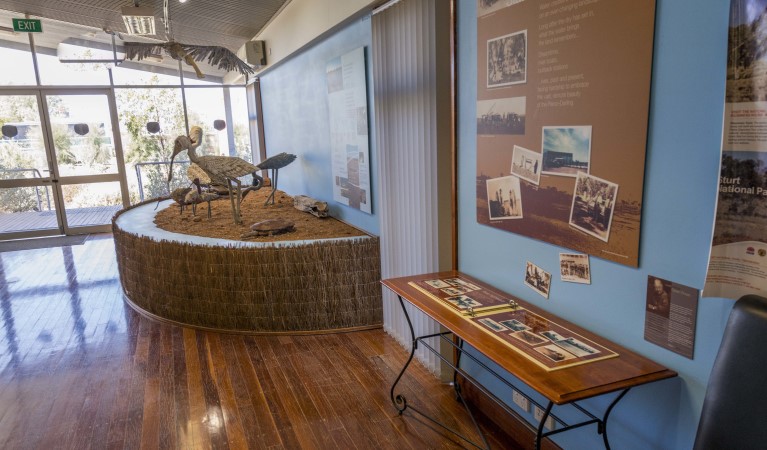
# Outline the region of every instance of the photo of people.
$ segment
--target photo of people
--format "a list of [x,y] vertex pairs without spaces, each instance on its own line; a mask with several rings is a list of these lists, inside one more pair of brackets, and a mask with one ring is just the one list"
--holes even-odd
[[441,280],[436,279],[438,280],[426,280],[425,283],[434,288],[440,289],[444,288],[448,288],[452,286],[451,285]]
[[487,87],[490,88],[517,84],[526,82],[527,56],[527,30],[520,31],[496,38],[487,41]]
[[648,276],[648,282],[646,306],[647,311],[658,315],[667,318],[669,317],[670,305],[670,299],[672,286],[671,282],[652,276]]
[[564,340],[564,336],[563,336],[556,332],[551,330],[547,330],[540,333],[540,334],[546,338],[551,341],[555,341]]
[[465,309],[470,307],[475,308],[483,305],[482,304],[464,295],[460,295],[452,297],[446,298],[445,300],[461,309]]
[[542,128],[542,172],[546,174],[575,177],[578,172],[589,173],[592,126],[555,127],[548,126]]
[[562,281],[586,284],[590,284],[590,269],[589,256],[586,254],[582,254],[560,253],[560,272]]
[[569,224],[573,227],[606,242],[608,241],[614,208],[617,199],[618,185],[591,175],[582,172],[578,172],[575,185],[571,209]]
[[531,329],[528,326],[516,319],[500,321],[501,324],[510,329],[514,331],[526,331]]
[[508,176],[487,180],[487,185],[489,216],[491,220],[514,219],[519,219],[523,218],[520,182],[518,178],[513,176]]
[[525,134],[525,119],[526,97],[515,97],[511,98],[507,98],[477,101],[477,135],[521,135]]
[[536,346],[535,350],[552,360],[558,362],[576,357],[553,344],[545,346],[537,347]]
[[443,288],[442,291],[446,294],[447,294],[451,296],[457,296],[469,292],[470,290],[464,287],[458,286],[449,286],[451,287]]
[[533,346],[541,344],[547,341],[536,335],[528,331],[522,331],[513,333],[509,335],[529,345]]
[[599,351],[571,337],[566,339],[556,341],[556,345],[561,348],[573,354],[578,357],[588,356],[600,353]]
[[498,323],[491,319],[487,318],[481,318],[483,319],[478,319],[478,321],[486,326],[496,332],[506,331],[507,329],[506,327]]
[[528,261],[526,265],[526,269],[524,283],[544,297],[548,299],[551,282],[551,274],[543,270],[539,267],[533,264]]
[[471,291],[478,290],[481,288],[473,284],[460,279],[461,278],[451,278],[449,279],[445,279],[444,281],[450,285],[453,286],[459,286],[467,289]]
[[511,169],[510,170],[511,174],[539,186],[541,166],[541,154],[532,151],[516,145],[514,145],[513,149]]
[[491,13],[503,8],[517,4],[522,2],[525,0],[478,0],[477,5],[477,13],[478,17],[480,17]]

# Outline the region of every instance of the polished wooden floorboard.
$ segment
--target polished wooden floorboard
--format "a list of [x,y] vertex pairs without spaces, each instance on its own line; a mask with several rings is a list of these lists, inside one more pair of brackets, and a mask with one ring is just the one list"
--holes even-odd
[[[314,336],[243,336],[200,331],[156,322],[137,314],[123,302],[111,235],[91,236],[84,245],[0,253],[0,449],[163,449],[252,448],[279,449],[462,448],[465,444],[409,413],[399,417],[389,400],[389,387],[407,358],[407,352],[382,330]],[[477,440],[466,414],[447,385],[443,385],[420,364],[413,364],[400,384],[409,401]],[[498,440],[490,429],[493,448],[508,448],[509,443]]]

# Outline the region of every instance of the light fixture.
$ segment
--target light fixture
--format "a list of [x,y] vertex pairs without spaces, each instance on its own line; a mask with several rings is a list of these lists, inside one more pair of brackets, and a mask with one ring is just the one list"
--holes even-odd
[[152,35],[156,34],[155,22],[153,9],[150,7],[130,6],[122,7],[122,15],[128,34],[133,35]]
[[179,3],[183,3],[182,4],[187,2],[187,0],[179,0]]

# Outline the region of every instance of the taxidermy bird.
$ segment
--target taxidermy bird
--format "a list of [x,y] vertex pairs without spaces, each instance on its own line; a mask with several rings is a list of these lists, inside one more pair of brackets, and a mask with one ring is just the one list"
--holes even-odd
[[213,183],[225,185],[228,189],[235,223],[241,224],[240,206],[242,199],[242,183],[238,178],[249,174],[253,175],[253,186],[249,189],[259,189],[263,180],[256,173],[260,168],[238,157],[215,155],[198,156],[196,150],[202,142],[203,130],[198,126],[193,126],[190,131],[190,136],[180,136],[175,138],[168,177],[168,184],[172,179],[172,168],[175,157],[182,151],[187,150],[190,161],[201,169]]
[[184,44],[171,40],[163,43],[124,42],[126,58],[131,60],[135,59],[140,60],[157,54],[163,51],[173,59],[183,61],[193,68],[198,78],[205,77],[195,62],[205,61],[209,64],[225,71],[237,71],[246,77],[256,72],[249,65],[238,58],[235,54],[225,47]]

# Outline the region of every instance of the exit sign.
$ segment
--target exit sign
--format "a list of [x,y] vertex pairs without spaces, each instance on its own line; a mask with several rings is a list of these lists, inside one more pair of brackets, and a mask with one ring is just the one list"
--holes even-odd
[[12,18],[13,26],[14,31],[21,32],[35,32],[37,33],[42,32],[41,20],[37,19],[32,19]]

